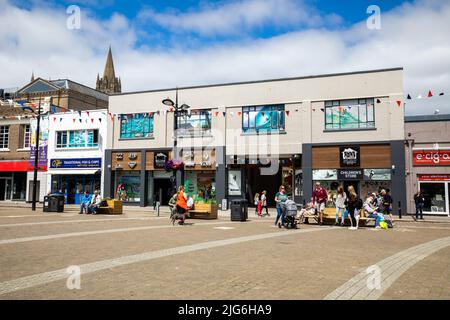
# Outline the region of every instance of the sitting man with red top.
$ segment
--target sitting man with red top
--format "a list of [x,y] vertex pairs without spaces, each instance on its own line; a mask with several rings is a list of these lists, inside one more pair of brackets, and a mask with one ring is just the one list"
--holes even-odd
[[320,220],[319,225],[323,225],[323,216],[327,200],[328,200],[328,195],[326,190],[322,187],[321,188],[320,182],[316,182],[315,188],[313,192],[313,204],[314,204],[318,214],[319,214]]

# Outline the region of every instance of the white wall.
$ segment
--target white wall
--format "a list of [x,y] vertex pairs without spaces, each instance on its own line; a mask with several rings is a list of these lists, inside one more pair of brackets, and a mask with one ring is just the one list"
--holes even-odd
[[[81,111],[81,118],[79,112],[69,113],[59,113],[50,115],[49,128],[48,155],[48,175],[46,192],[51,191],[51,174],[85,174],[90,171],[96,170],[76,169],[50,169],[50,163],[51,159],[93,158],[101,158],[103,168],[104,157],[104,153],[107,143],[108,121],[109,123],[108,110],[96,110],[94,111]],[[95,148],[56,149],[56,132],[68,130],[86,130],[89,129],[99,129],[99,147]],[[103,190],[104,176],[102,169],[101,184],[101,190]],[[90,119],[94,119],[93,123]]]
[[[219,117],[213,116],[212,128],[223,131],[221,141],[214,141],[217,146],[227,145],[227,151],[237,147],[245,147],[245,154],[253,154],[249,145],[254,144],[263,146],[265,143],[240,134],[242,129],[241,120],[236,114],[244,106],[276,104],[285,104],[290,113],[286,118],[286,134],[277,136],[280,154],[302,153],[301,147],[303,143],[397,140],[404,140],[404,128],[403,124],[404,110],[403,104],[398,108],[396,101],[403,99],[403,70],[397,69],[373,72],[355,73],[283,80],[179,89],[179,105],[186,103],[194,109],[206,109],[211,108],[213,112],[219,111]],[[380,98],[383,102],[375,105],[376,113],[376,130],[369,131],[324,133],[324,113],[319,109],[324,107],[324,100],[341,100],[356,98]],[[162,100],[168,97],[175,101],[175,90],[154,91],[110,96],[109,109],[113,114],[162,111],[169,109],[162,104]],[[173,113],[161,114],[155,120],[155,139],[119,141],[118,137],[119,123],[114,123],[114,134],[108,142],[108,148],[124,149],[172,147]],[[197,146],[199,141],[194,139],[190,145]],[[231,134],[225,132],[230,130],[239,132]],[[226,110],[226,118],[221,114]],[[235,112],[232,117],[230,112]]]

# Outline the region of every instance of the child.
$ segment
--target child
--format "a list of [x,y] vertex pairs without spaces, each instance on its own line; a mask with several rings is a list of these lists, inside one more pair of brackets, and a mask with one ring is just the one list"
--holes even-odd
[[302,223],[303,223],[306,214],[313,215],[316,213],[315,210],[315,208],[313,202],[311,201],[312,202],[308,202],[303,209],[301,209],[299,216],[299,222]]

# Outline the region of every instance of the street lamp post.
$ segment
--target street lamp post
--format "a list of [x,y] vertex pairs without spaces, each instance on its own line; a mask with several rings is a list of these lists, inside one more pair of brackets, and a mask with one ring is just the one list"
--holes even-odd
[[32,203],[32,211],[36,211],[37,193],[37,176],[38,172],[39,156],[40,125],[41,111],[41,98],[40,96],[39,101],[37,117],[37,122],[36,137],[34,155],[34,171],[33,182]]
[[[178,89],[177,87],[176,92],[175,102],[169,98],[162,100],[163,104],[169,107],[174,108],[174,125],[173,123],[174,131],[174,152],[176,152],[177,144],[177,139],[178,121],[178,117],[181,115],[186,115],[190,106],[183,104],[179,107],[178,98]],[[184,186],[184,175],[182,175],[181,182]]]

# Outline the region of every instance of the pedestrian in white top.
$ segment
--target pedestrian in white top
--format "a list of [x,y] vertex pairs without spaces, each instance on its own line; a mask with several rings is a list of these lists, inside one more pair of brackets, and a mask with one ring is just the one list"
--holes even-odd
[[344,224],[345,217],[344,216],[345,206],[345,202],[347,198],[346,194],[343,187],[341,185],[338,189],[337,195],[335,203],[336,207],[336,210],[335,225],[339,225],[339,212],[341,212],[341,226],[345,225]]

